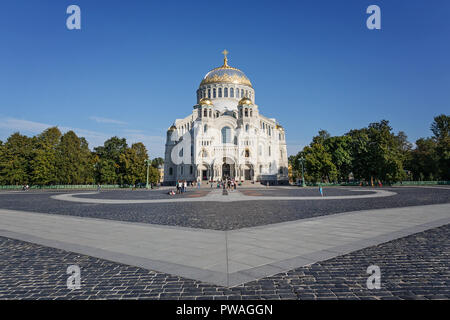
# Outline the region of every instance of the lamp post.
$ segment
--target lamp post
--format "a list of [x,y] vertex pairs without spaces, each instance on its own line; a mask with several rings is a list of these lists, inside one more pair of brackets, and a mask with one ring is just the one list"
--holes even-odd
[[302,168],[302,187],[306,187],[305,181],[304,178],[304,162],[305,158],[304,160],[303,155],[299,160],[300,163]]
[[146,189],[149,189],[149,167],[151,163],[151,160],[149,159],[147,159],[143,162],[145,162],[146,165],[147,163],[147,168],[146,183]]

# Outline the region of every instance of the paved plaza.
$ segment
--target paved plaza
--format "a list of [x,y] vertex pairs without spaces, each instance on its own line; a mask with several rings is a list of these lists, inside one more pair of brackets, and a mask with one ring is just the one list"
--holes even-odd
[[[359,188],[325,188],[322,198],[316,188],[277,187],[263,188],[247,188],[230,192],[226,195],[219,189],[193,189],[182,195],[170,196],[163,190],[141,191],[65,192],[7,192],[0,194],[0,250],[2,258],[0,268],[0,298],[200,298],[378,298],[448,298],[449,264],[448,225],[450,221],[450,187],[431,187]],[[66,269],[69,264],[80,264],[84,286],[77,294],[65,289]],[[371,263],[380,266],[387,282],[375,293],[365,288],[366,270]],[[91,277],[100,273],[105,277]],[[410,267],[414,272],[405,272]]]

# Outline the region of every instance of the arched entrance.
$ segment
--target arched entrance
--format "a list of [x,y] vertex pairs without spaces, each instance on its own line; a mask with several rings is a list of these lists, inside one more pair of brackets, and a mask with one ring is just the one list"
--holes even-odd
[[244,166],[243,171],[244,169],[244,180],[250,181],[248,180],[253,180],[254,175],[253,166],[252,164],[246,163]]
[[236,173],[235,170],[235,164],[233,160],[227,157],[224,157],[222,163],[221,169],[222,173],[222,177],[221,175],[222,180],[231,179],[235,178]]
[[231,178],[231,165],[227,163],[224,163],[222,166],[222,179],[224,180],[228,178]]

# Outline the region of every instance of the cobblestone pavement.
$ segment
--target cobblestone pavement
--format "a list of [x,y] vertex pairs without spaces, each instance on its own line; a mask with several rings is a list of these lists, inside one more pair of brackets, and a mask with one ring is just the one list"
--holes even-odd
[[[316,201],[312,200],[296,201],[273,201],[229,202],[225,203],[209,202],[110,205],[106,204],[90,204],[70,202],[51,199],[50,195],[62,193],[40,192],[0,194],[0,208],[54,214],[59,214],[127,221],[220,230],[229,230],[308,218],[336,213],[352,211],[444,203],[450,203],[450,189],[424,188],[408,188],[382,188],[399,193],[391,197],[358,199]],[[94,196],[108,198],[114,197],[119,199],[130,197],[140,198],[145,196],[157,198],[161,196],[162,190],[144,191],[106,191]],[[293,192],[300,196],[307,195],[314,192],[318,193],[317,189],[302,189],[296,190],[271,188],[265,191],[264,195],[277,195],[286,191],[288,195]],[[345,195],[349,194],[348,188],[324,188],[325,195],[332,192],[335,195]],[[185,196],[196,195],[196,192],[206,192],[203,190],[195,191],[191,189]],[[259,193],[261,188],[253,190]]]
[[[365,249],[283,273],[230,288],[216,286],[162,273],[125,265],[29,243],[0,237],[0,299],[226,299],[230,300],[239,299],[450,299],[450,224],[440,227]],[[73,263],[81,267],[81,290],[69,290],[66,286],[67,275],[66,268]],[[366,285],[367,276],[366,270],[369,265],[378,265],[381,270],[381,289],[367,290]]]

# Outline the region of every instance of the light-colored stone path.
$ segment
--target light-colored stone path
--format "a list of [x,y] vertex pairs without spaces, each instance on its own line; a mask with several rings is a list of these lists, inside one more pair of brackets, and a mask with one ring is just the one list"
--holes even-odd
[[371,190],[359,189],[352,189],[348,191],[362,192],[366,192],[369,194],[357,195],[327,196],[304,196],[300,197],[290,196],[246,196],[237,190],[228,192],[226,196],[222,195],[222,190],[218,189],[212,189],[206,196],[191,198],[179,198],[175,195],[173,198],[163,199],[104,199],[79,197],[85,195],[99,194],[97,192],[89,192],[53,195],[51,198],[64,201],[84,203],[109,204],[132,204],[155,203],[167,203],[190,202],[220,202],[243,201],[271,201],[314,200],[322,201],[327,200],[361,199],[364,198],[374,198],[392,196],[396,194],[395,192],[384,190],[379,190],[375,189]]
[[433,205],[350,212],[275,224],[229,231],[219,231],[155,225],[89,218],[37,213],[0,209],[0,236],[22,240],[118,262],[225,286],[232,286],[320,261],[439,226],[450,223],[450,204]]

